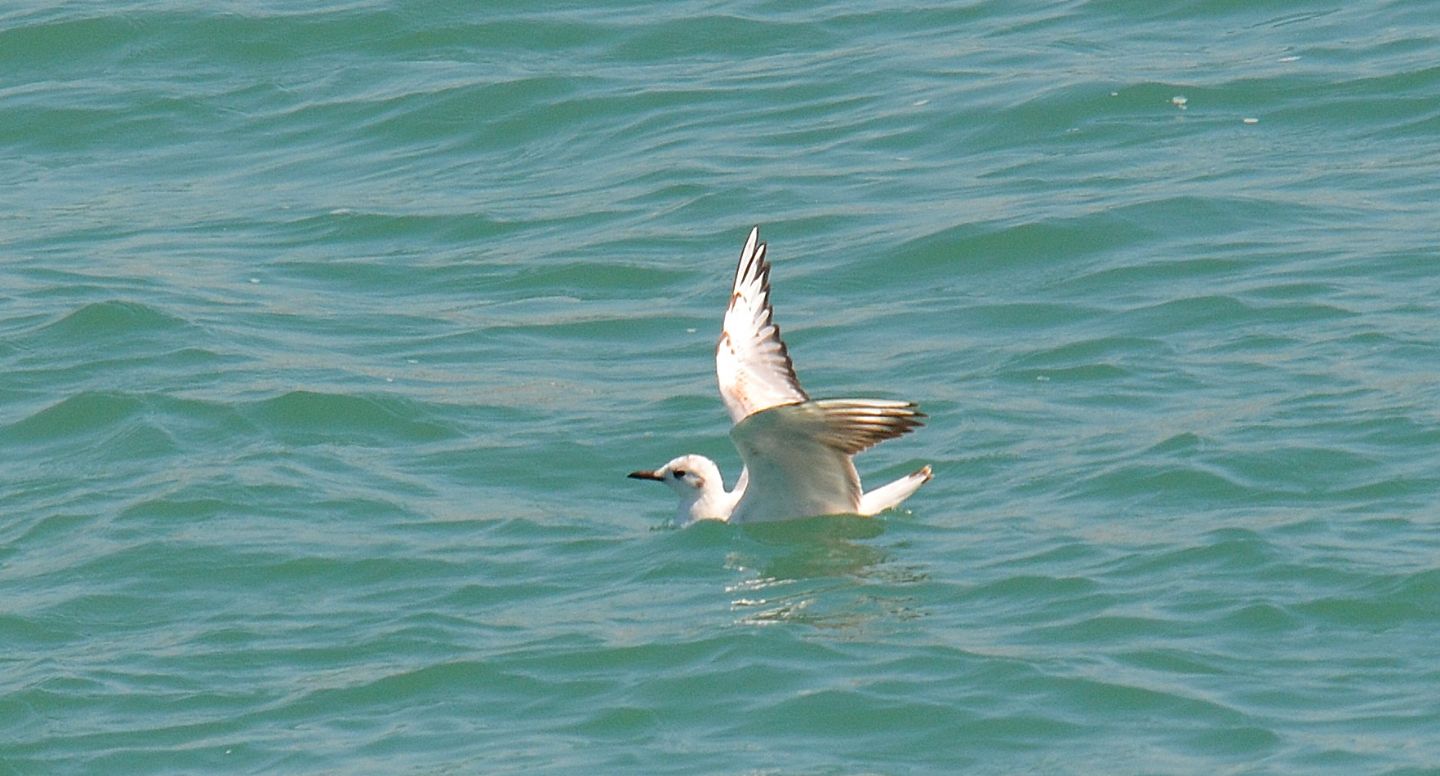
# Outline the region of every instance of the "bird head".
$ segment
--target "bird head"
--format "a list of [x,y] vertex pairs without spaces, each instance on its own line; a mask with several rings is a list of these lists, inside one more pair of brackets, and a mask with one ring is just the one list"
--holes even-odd
[[713,461],[700,455],[685,455],[673,459],[658,469],[631,472],[627,477],[662,482],[679,496],[680,501],[677,522],[683,525],[696,520],[709,519],[726,520],[733,505],[727,496],[719,469]]

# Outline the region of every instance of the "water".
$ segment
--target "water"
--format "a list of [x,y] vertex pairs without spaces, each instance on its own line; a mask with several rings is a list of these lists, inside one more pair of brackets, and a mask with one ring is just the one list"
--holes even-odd
[[[930,5],[722,3],[620,4],[335,4],[9,3],[0,22],[0,773],[1440,773],[1440,290],[1434,212],[1440,197],[1440,24],[1428,3],[1211,2]],[[623,474],[695,451],[737,470],[709,361],[735,256],[754,222],[771,242],[778,318],[811,393],[917,399],[929,425],[859,459],[872,484],[931,462],[937,476],[898,514],[741,530],[716,524],[667,531],[670,495]]]

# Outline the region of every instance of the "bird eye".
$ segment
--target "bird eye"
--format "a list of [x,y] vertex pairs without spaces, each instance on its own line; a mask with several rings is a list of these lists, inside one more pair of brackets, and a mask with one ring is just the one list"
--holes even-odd
[[672,476],[676,479],[681,479],[686,475],[686,471],[682,469],[677,469],[672,471]]

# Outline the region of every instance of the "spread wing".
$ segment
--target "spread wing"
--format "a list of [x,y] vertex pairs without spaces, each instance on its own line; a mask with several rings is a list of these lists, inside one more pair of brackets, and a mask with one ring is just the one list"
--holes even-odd
[[731,435],[745,465],[749,481],[731,519],[739,522],[860,512],[861,485],[851,459],[856,454],[884,440],[900,436],[921,425],[922,415],[914,403],[873,399],[843,400],[808,401],[770,408],[749,416],[732,428]]
[[737,423],[755,413],[775,406],[807,401],[808,397],[799,384],[787,349],[773,320],[769,282],[770,266],[765,258],[766,244],[758,241],[758,227],[754,227],[741,253],[716,352],[716,368],[721,396],[733,422]]

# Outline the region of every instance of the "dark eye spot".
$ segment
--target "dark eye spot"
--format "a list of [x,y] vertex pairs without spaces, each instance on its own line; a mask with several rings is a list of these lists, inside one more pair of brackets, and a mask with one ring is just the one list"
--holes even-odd
[[686,471],[682,469],[677,469],[672,471],[672,476],[676,479],[681,479],[686,475]]

